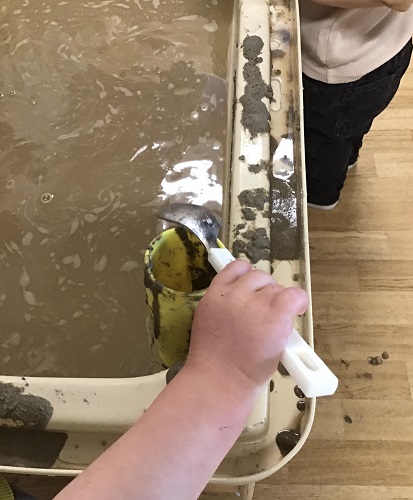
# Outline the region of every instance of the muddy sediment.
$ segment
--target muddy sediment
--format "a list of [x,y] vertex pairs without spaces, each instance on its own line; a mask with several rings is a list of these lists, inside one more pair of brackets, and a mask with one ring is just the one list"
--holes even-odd
[[241,123],[247,131],[248,130],[252,138],[262,134],[269,133],[270,127],[270,115],[266,105],[263,99],[272,99],[272,90],[270,85],[266,84],[263,79],[259,65],[262,61],[261,53],[264,46],[262,39],[256,35],[251,36],[247,36],[243,41],[242,47],[244,56],[247,60],[243,69],[243,75],[246,83],[244,93],[240,100],[242,107]]

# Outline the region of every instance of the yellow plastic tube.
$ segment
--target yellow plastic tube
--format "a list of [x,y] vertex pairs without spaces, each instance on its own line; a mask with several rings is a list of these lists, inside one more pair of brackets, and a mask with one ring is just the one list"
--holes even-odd
[[193,317],[198,304],[216,273],[208,261],[208,255],[204,246],[196,236],[182,227],[178,227],[164,231],[151,242],[145,254],[145,282],[147,303],[149,311],[147,326],[152,345],[156,347],[162,364],[168,368],[180,361],[185,360],[188,353]]

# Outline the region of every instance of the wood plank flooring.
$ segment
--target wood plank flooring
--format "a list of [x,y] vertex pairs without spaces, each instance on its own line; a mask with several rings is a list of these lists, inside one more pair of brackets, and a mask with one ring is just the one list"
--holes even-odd
[[[358,165],[350,174],[337,209],[329,213],[310,211],[310,234],[316,350],[340,377],[340,386],[335,397],[318,399],[314,428],[303,449],[285,468],[256,487],[255,500],[291,500],[306,499],[329,500],[390,500],[413,499],[413,92],[413,67],[411,67],[390,107],[377,119],[365,142]],[[18,482],[41,500],[50,500],[64,483],[65,479],[32,478],[22,477]],[[368,363],[370,357],[381,356],[384,351],[390,356],[377,366]],[[237,498],[228,494],[215,497],[227,500]]]

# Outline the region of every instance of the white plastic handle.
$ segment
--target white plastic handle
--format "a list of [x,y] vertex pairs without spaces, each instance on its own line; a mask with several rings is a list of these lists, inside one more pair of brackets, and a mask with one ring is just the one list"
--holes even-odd
[[[288,340],[286,348],[281,358],[282,363],[306,396],[307,398],[332,395],[336,391],[338,384],[338,379],[299,334],[294,328]],[[228,249],[224,248],[213,248],[209,250],[208,258],[209,262],[217,272],[220,272],[224,267],[235,259]]]
[[326,396],[334,394],[338,386],[338,379],[314,351],[305,341],[295,329],[293,329],[281,358],[282,363],[293,378],[297,383],[307,398]]
[[211,248],[208,254],[208,258],[209,262],[216,271],[219,272],[225,268],[229,263],[235,260],[234,256],[231,254],[227,248]]

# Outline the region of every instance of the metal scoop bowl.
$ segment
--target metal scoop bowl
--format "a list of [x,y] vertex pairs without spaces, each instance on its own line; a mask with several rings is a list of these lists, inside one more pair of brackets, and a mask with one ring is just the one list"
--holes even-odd
[[220,230],[222,226],[222,219],[212,211],[205,207],[193,204],[173,203],[174,204],[164,205],[157,213],[158,217],[172,223],[182,225],[193,233],[204,245],[208,253],[208,260],[216,271],[220,272],[224,267],[235,259],[228,249],[219,247],[217,239]]

